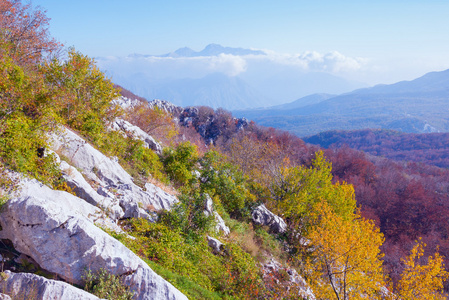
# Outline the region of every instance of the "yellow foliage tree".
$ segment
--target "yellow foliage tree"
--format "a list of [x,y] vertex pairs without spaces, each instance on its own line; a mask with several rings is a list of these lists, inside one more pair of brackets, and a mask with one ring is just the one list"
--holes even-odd
[[391,298],[405,300],[420,299],[436,299],[447,299],[447,295],[443,291],[443,284],[449,277],[449,273],[445,270],[442,256],[437,252],[432,256],[427,259],[427,264],[420,263],[420,259],[423,257],[426,244],[420,239],[419,239],[408,257],[402,260],[405,265],[405,268],[401,275],[401,278],[397,286],[397,293]]
[[173,138],[178,134],[178,130],[171,114],[157,107],[151,108],[149,107],[148,103],[142,102],[142,103],[127,110],[127,119],[133,124],[139,127],[149,134],[156,138],[160,141],[162,140],[165,144],[170,144],[173,142]]
[[366,298],[380,298],[381,291],[385,284],[382,266],[380,247],[384,240],[383,236],[371,221],[363,219],[358,213],[353,214],[353,218],[347,219],[333,212],[331,208],[324,201],[316,205],[312,219],[313,224],[307,236],[311,251],[305,259],[305,274],[314,292],[317,299],[337,299],[342,300]]

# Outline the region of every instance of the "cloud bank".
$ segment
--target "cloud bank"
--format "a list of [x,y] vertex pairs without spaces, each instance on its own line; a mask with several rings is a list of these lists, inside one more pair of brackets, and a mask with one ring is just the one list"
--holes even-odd
[[115,74],[124,74],[143,73],[149,78],[159,79],[168,78],[174,79],[179,78],[200,78],[213,73],[222,73],[228,76],[236,76],[241,75],[252,69],[269,72],[272,67],[289,67],[301,72],[325,72],[337,75],[341,73],[358,71],[363,68],[366,63],[365,59],[346,56],[336,51],[324,54],[314,51],[309,51],[299,54],[282,54],[271,51],[264,50],[264,55],[258,55],[253,54],[245,55],[238,55],[221,53],[217,55],[189,57],[173,57],[134,55],[121,58],[113,57],[97,58],[97,62],[101,69],[108,71]]

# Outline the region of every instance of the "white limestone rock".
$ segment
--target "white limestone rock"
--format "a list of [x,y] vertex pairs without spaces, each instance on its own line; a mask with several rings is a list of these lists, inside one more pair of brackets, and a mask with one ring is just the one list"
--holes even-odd
[[204,206],[204,214],[207,216],[214,215],[214,217],[216,224],[215,228],[216,232],[221,232],[226,236],[230,234],[230,230],[228,226],[227,226],[222,218],[218,213],[218,212],[214,211],[213,206],[213,201],[209,195],[205,193],[205,198],[206,198]]
[[[23,180],[22,189],[18,196],[13,198],[6,204],[0,215],[0,224],[2,228],[0,239],[10,239],[16,250],[31,257],[40,267],[59,276],[68,282],[83,285],[85,272],[89,269],[94,272],[103,269],[115,275],[126,276],[127,282],[136,292],[136,299],[187,299],[179,291],[151,270],[148,265],[122,244],[94,224],[99,210],[83,200],[68,193],[60,191],[54,191],[43,185],[37,185],[35,180]],[[135,274],[143,274],[141,277]]]
[[134,184],[132,178],[119,164],[116,160],[108,158],[70,130],[66,129],[62,129],[60,135],[53,135],[53,147],[58,151],[68,158],[73,166],[81,170],[86,177],[92,181],[96,182],[102,189],[97,189],[97,192],[104,196],[111,195],[110,191],[114,191],[115,197],[119,200],[120,206],[124,212],[123,218],[134,217],[143,217],[152,220],[151,213],[151,209],[155,211],[170,209],[173,204],[178,202],[177,198],[164,192],[163,190],[149,183],[145,184],[145,190]]
[[100,208],[108,214],[108,216],[115,220],[121,219],[124,215],[124,210],[119,206],[119,201],[109,195],[107,196],[103,196],[97,193],[92,187],[85,179],[81,173],[75,168],[70,166],[67,162],[63,161],[60,163],[60,167],[63,173],[63,176],[67,184],[78,197],[82,199],[95,206]]
[[149,107],[151,108],[158,107],[158,108],[175,116],[179,115],[183,110],[183,108],[179,106],[177,106],[172,103],[165,100],[155,99],[153,100],[148,102]]
[[146,300],[150,299],[159,300],[172,300],[183,299],[187,300],[188,298],[161,277],[155,273],[149,268],[140,267],[132,274],[124,277],[124,283],[129,286],[131,291],[135,292],[135,300]]
[[78,213],[71,212],[70,208],[38,197],[27,196],[13,199],[8,203],[6,209],[0,216],[0,222],[3,229],[0,233],[1,238],[11,240],[16,250],[33,258],[40,267],[57,274],[65,280],[79,284],[83,284],[83,276],[87,269],[98,270],[102,268],[114,274],[124,274],[136,270],[139,265],[146,265],[128,249],[101,229],[94,225],[92,221]]
[[162,154],[162,146],[151,136],[144,131],[140,128],[122,119],[116,119],[112,125],[113,130],[120,130],[131,134],[134,138],[142,140],[148,148],[153,150],[154,151],[158,154]]
[[223,251],[224,247],[223,243],[219,241],[219,240],[209,236],[207,236],[208,243],[209,247],[211,247],[214,252],[215,253],[219,254],[220,253]]
[[298,296],[302,299],[313,300],[317,300],[312,290],[303,277],[297,273],[295,269],[282,266],[279,262],[272,258],[262,264],[263,277],[272,280],[274,272],[275,274],[282,270],[286,272],[290,278],[284,287],[287,291],[293,288],[298,292]]
[[274,233],[284,233],[287,229],[287,225],[284,220],[270,211],[262,204],[254,209],[252,213],[252,220],[255,224],[265,226],[269,226],[271,231]]
[[112,104],[119,105],[121,108],[126,109],[132,108],[143,103],[143,102],[137,99],[133,99],[122,96],[120,96],[112,101]]
[[51,136],[53,137],[52,146],[54,151],[61,153],[70,160],[71,164],[82,171],[89,179],[97,182],[104,186],[107,185],[112,185],[133,183],[132,178],[119,164],[117,160],[109,158],[93,147],[83,139],[70,130],[61,127],[60,134]]
[[[26,273],[13,273],[5,270],[3,279],[0,283],[0,290],[4,293],[13,297],[13,299],[26,299],[45,300],[50,299],[73,300],[98,300],[99,298],[83,290],[61,281],[51,280],[34,274]],[[7,298],[0,295],[0,299],[9,299]]]
[[0,294],[0,300],[11,300],[11,297],[8,295],[1,293]]
[[216,223],[215,229],[217,232],[221,232],[226,236],[228,236],[230,234],[230,230],[228,226],[225,223],[221,216],[215,210],[214,215],[214,216]]

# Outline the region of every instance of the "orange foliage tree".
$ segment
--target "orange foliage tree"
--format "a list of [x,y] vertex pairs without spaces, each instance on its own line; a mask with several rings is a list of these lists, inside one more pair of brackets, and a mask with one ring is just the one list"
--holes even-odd
[[7,44],[14,59],[20,64],[26,64],[31,65],[37,63],[43,58],[45,54],[53,54],[57,52],[61,46],[55,39],[50,36],[48,29],[49,23],[49,19],[41,9],[32,7],[31,4],[23,4],[18,0],[0,0],[0,39],[3,44]]

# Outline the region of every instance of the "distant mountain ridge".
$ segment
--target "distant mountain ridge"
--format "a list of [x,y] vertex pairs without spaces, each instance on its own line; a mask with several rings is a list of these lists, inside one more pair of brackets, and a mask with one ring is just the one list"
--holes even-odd
[[[328,65],[322,66],[323,62],[303,58],[298,54],[279,54],[260,50],[221,46],[217,44],[209,44],[202,50],[196,51],[186,47],[161,55],[133,54],[123,58],[117,57],[111,57],[97,58],[96,63],[112,78],[114,82],[150,100],[157,98],[167,100],[181,106],[207,105],[216,108],[222,107],[229,110],[265,107],[286,103],[304,96],[316,93],[338,94],[351,91],[367,85],[363,83],[347,80],[325,70],[332,69],[332,62]],[[213,83],[212,78],[218,80]]]
[[161,56],[162,57],[187,57],[210,56],[216,56],[222,54],[228,54],[240,56],[247,55],[266,55],[265,51],[246,49],[242,48],[224,47],[220,45],[216,44],[209,44],[201,51],[197,52],[187,47],[181,48],[175,51]]
[[404,81],[389,85],[380,85],[370,88],[361,89],[329,98],[317,103],[301,107],[288,106],[284,109],[268,108],[264,110],[236,111],[236,116],[249,118],[264,126],[269,126],[291,131],[299,136],[306,136],[329,130],[352,130],[368,128],[381,128],[413,133],[434,132],[449,132],[449,125],[447,121],[449,117],[449,70],[428,73],[423,76],[411,81]]
[[130,56],[135,57],[171,57],[175,58],[180,57],[192,57],[213,56],[217,56],[221,54],[227,54],[239,56],[250,55],[267,55],[264,51],[260,50],[256,50],[248,49],[237,47],[238,48],[232,47],[225,47],[218,44],[213,44],[213,43],[206,46],[203,50],[199,51],[195,51],[188,47],[183,47],[178,49],[173,52],[168,53],[160,55],[152,55],[134,54]]

